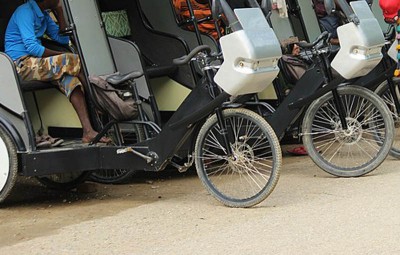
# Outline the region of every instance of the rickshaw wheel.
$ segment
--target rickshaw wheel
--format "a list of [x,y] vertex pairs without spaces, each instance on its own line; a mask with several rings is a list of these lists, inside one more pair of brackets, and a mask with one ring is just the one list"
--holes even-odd
[[270,125],[261,116],[254,112],[246,109],[236,108],[223,110],[223,115],[226,127],[228,133],[227,138],[230,145],[232,153],[228,153],[216,114],[209,117],[200,130],[196,140],[195,151],[195,162],[198,175],[202,183],[212,196],[227,206],[232,207],[251,207],[261,202],[269,196],[277,184],[282,161],[282,156],[279,141]]
[[56,190],[61,190],[65,191],[73,189],[77,187],[77,186],[85,181],[91,173],[90,171],[87,171],[83,172],[70,172],[58,174],[54,174],[46,176],[40,176],[36,177],[39,182],[48,188]]
[[15,145],[12,139],[2,126],[0,126],[0,203],[4,201],[7,197],[14,186],[17,178],[18,172],[18,165],[17,150]]
[[[395,125],[395,137],[390,153],[390,155],[398,159],[400,159],[400,117],[397,111],[394,101],[395,97],[390,91],[389,86],[387,81],[384,81],[379,85],[375,91],[376,94],[381,97],[391,112]],[[397,80],[393,80],[396,86],[395,89],[396,95],[399,100],[400,98],[400,81],[396,79]]]

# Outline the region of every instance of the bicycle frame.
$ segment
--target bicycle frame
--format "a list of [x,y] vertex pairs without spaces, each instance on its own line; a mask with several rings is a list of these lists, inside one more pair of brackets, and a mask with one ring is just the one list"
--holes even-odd
[[[324,74],[326,70],[322,70],[320,66],[314,65],[301,77],[289,94],[280,104],[273,114],[267,117],[267,120],[274,129],[279,139],[282,139],[287,129],[292,126],[301,115],[306,107],[317,98],[331,91],[335,91],[336,88],[346,80],[342,77],[329,81],[325,87],[321,87],[326,83],[328,77]],[[340,104],[340,98],[335,98],[338,104]],[[343,112],[339,110],[340,115],[344,116]],[[343,125],[346,126],[345,120]],[[285,119],[281,117],[285,115]]]
[[[230,146],[227,142],[223,118],[221,111],[222,104],[232,95],[236,96],[262,91],[265,87],[265,79],[274,79],[277,74],[277,70],[274,65],[276,56],[280,54],[279,45],[274,33],[271,29],[267,30],[265,28],[268,24],[260,9],[255,9],[236,12],[236,16],[231,12],[229,16],[227,12],[231,8],[223,1],[221,1],[223,11],[227,17],[230,24],[236,24],[237,31],[233,33],[221,38],[221,46],[224,53],[225,60],[214,78],[214,71],[206,67],[205,71],[206,82],[210,88],[203,86],[198,86],[193,90],[171,118],[157,137],[147,143],[150,150],[156,151],[160,160],[157,159],[156,167],[162,169],[169,161],[173,157],[173,152],[181,146],[185,139],[193,130],[196,123],[211,113],[215,111],[221,126],[221,131],[225,136],[225,145],[229,154]],[[248,45],[249,40],[242,40],[249,37],[254,38],[258,36],[264,36],[271,40],[265,41],[266,46],[271,45],[271,47],[262,47],[244,53],[242,52],[238,54],[238,50],[232,46],[233,41],[237,40],[241,47],[253,47],[253,45]],[[260,30],[259,34],[245,32],[250,28],[247,19],[255,18],[260,25],[255,28]],[[259,68],[249,68],[246,66],[256,62],[258,63]],[[218,94],[216,88],[216,82],[224,91]],[[237,61],[239,54],[241,62],[237,64],[231,64]],[[234,65],[240,65],[244,70],[238,70]],[[231,82],[232,76],[237,81]],[[165,148],[165,144],[172,145]],[[218,95],[213,98],[212,94]],[[247,87],[242,85],[247,83]],[[255,62],[254,59],[260,59]]]
[[[361,1],[351,4],[356,13],[353,13],[349,5],[340,0],[341,7],[347,10],[346,16],[355,23],[350,23],[338,28],[339,35],[342,34],[342,38],[346,38],[348,40],[343,40],[343,44],[341,49],[332,62],[335,66],[339,68],[338,73],[344,72],[340,77],[333,79],[332,73],[327,58],[319,56],[319,62],[306,72],[296,84],[288,96],[283,101],[272,115],[267,118],[279,138],[281,139],[289,127],[298,119],[305,108],[316,99],[329,92],[333,93],[334,102],[339,114],[342,126],[345,130],[347,127],[344,111],[344,107],[340,97],[336,89],[344,82],[354,76],[358,77],[367,70],[371,70],[376,66],[371,66],[369,62],[363,60],[373,59],[374,63],[379,59],[379,55],[374,53],[380,47],[381,39],[378,34],[369,35],[363,40],[370,40],[371,43],[361,47],[369,46],[371,50],[371,56],[351,57],[349,55],[357,55],[358,51],[350,53],[346,49],[353,47],[358,48],[360,44],[365,44],[365,41],[360,41],[354,46],[352,42],[345,36],[354,33],[365,34],[367,24],[374,26],[378,25],[377,21],[364,14],[370,9],[365,3]],[[346,59],[350,59],[352,68],[346,70],[340,65],[346,62]],[[360,20],[355,14],[360,13]],[[347,80],[344,76],[348,77]]]
[[[137,149],[140,149],[142,145],[146,146],[148,149],[147,153],[156,152],[157,156],[155,154],[154,165],[150,165],[152,168],[146,167],[145,170],[154,170],[153,166],[157,170],[162,170],[169,162],[175,153],[183,144],[193,131],[199,121],[211,114],[228,99],[230,95],[225,92],[223,92],[214,98],[210,94],[204,83],[195,87],[166,124],[159,134],[153,139],[140,144]],[[193,108],[198,110],[193,112]]]

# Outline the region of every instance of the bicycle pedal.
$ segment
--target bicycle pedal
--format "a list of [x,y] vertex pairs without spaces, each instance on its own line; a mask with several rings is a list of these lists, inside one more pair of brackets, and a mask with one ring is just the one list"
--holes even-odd
[[125,147],[127,148],[118,149],[116,153],[118,154],[122,154],[130,152],[134,153],[132,152],[134,152],[133,148],[129,147]]
[[137,151],[136,151],[131,147],[125,147],[127,148],[122,148],[117,150],[116,153],[118,154],[122,154],[127,153],[129,152],[134,154],[146,160],[147,163],[151,163],[153,160],[153,158],[149,156],[143,154]]

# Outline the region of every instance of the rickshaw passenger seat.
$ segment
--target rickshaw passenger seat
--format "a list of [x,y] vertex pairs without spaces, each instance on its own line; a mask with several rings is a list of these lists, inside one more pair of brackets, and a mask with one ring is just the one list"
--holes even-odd
[[46,89],[53,88],[57,88],[57,86],[49,82],[33,81],[20,81],[20,87],[22,91],[33,91]]

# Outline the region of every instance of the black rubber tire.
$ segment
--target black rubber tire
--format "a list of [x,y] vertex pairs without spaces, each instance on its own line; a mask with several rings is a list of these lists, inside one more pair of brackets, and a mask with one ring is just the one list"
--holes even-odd
[[[93,171],[90,177],[90,180],[100,183],[107,184],[121,184],[129,182],[132,178],[138,171],[134,170],[118,169],[101,169],[103,170],[99,170]],[[133,124],[133,126],[136,142],[140,142],[145,140],[146,139],[143,126],[138,124]]]
[[[332,93],[328,93],[313,102],[309,107],[305,114],[303,121],[303,143],[313,161],[323,170],[333,175],[341,177],[357,177],[369,173],[378,167],[385,159],[389,153],[394,137],[394,123],[389,110],[381,98],[372,92],[365,88],[348,85],[337,89],[345,106],[347,123],[350,129],[346,130],[341,129],[341,123],[336,109],[333,102],[333,97]],[[361,162],[360,156],[364,151],[371,160]],[[380,129],[376,129],[372,124],[371,119],[379,124]],[[376,133],[382,133],[384,138],[378,141]],[[367,150],[372,150],[371,156]],[[329,152],[334,154],[328,157]],[[355,110],[358,105],[360,109]],[[320,143],[326,141],[325,145]],[[372,115],[365,115],[367,112]]]
[[119,169],[101,169],[103,170],[99,170],[93,171],[89,178],[92,181],[104,184],[123,184],[129,182],[129,181],[138,171],[133,170]]
[[14,186],[18,175],[18,163],[17,150],[15,145],[12,139],[3,127],[0,124],[0,204],[7,198]]
[[41,184],[50,189],[63,191],[67,191],[71,190],[75,188],[80,184],[87,180],[91,173],[90,171],[86,171],[84,172],[70,172],[59,174],[54,174],[46,176],[37,176],[36,178]]
[[[208,118],[200,130],[196,141],[194,155],[198,175],[203,184],[210,194],[225,205],[231,207],[251,207],[261,202],[269,196],[275,187],[278,181],[282,162],[282,157],[279,142],[272,128],[261,116],[250,110],[238,108],[239,109],[227,109],[223,110],[224,119],[228,127],[228,132],[229,142],[234,152],[234,156],[228,157],[224,151],[226,151],[220,136],[217,116],[215,114]],[[242,191],[247,188],[250,194],[240,195],[236,192]],[[221,176],[226,184],[220,184]],[[265,167],[268,174],[261,172]],[[212,174],[218,171],[218,177]],[[227,191],[227,187],[232,187],[231,191]],[[233,183],[239,181],[239,185]],[[223,174],[228,172],[229,176]],[[255,183],[256,188],[251,185]],[[270,161],[271,165],[266,166]],[[246,187],[248,183],[251,187]],[[242,133],[248,131],[250,133]]]
[[[387,81],[384,81],[379,85],[375,91],[376,94],[381,97],[388,107],[392,114],[395,126],[395,136],[393,144],[390,151],[390,155],[398,159],[400,159],[400,117],[397,111],[396,107],[394,103],[394,98],[392,94],[390,92]],[[399,100],[400,98],[400,80],[397,79],[393,81],[396,85],[396,95]]]

